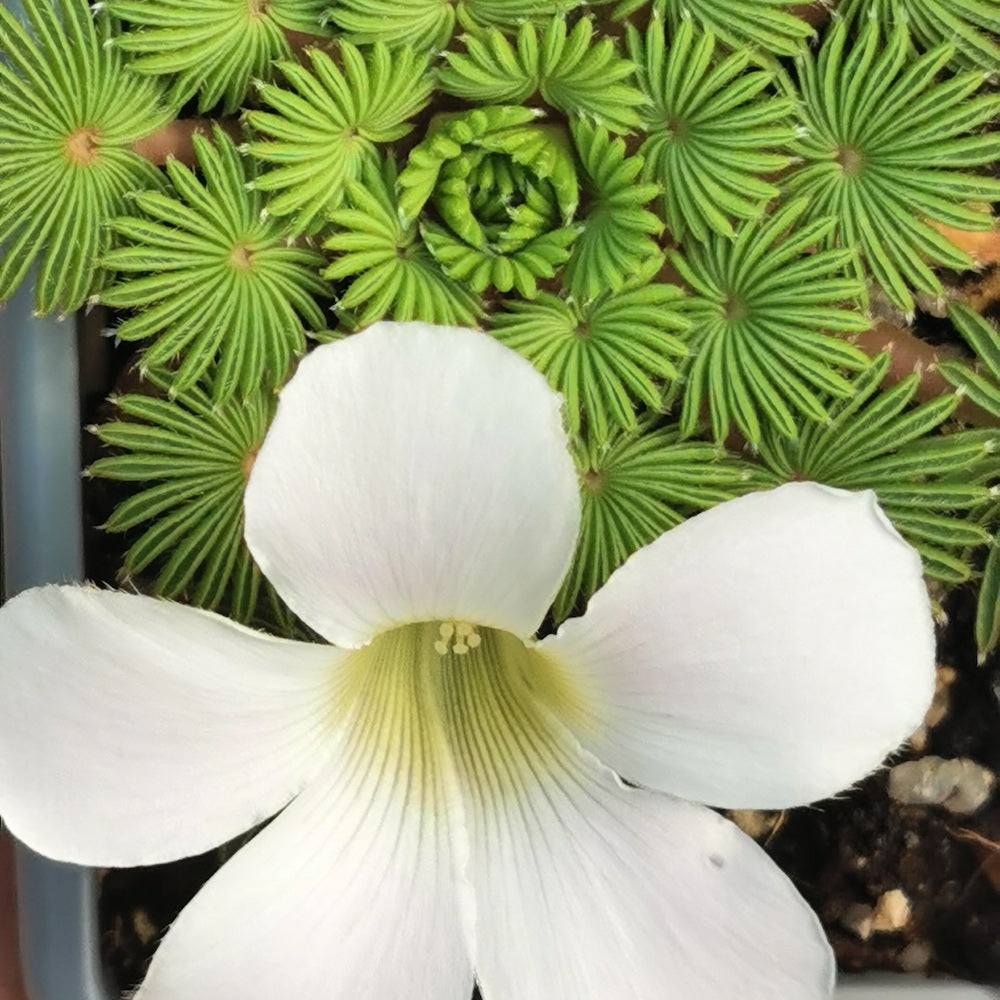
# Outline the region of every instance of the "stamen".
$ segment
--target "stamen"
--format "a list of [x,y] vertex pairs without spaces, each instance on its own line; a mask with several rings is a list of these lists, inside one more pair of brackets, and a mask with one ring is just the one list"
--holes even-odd
[[461,622],[445,621],[440,624],[438,629],[440,638],[433,643],[434,649],[439,655],[444,656],[450,652],[459,656],[467,654],[470,650],[478,647],[481,642],[481,638],[475,630],[475,626],[467,622]]

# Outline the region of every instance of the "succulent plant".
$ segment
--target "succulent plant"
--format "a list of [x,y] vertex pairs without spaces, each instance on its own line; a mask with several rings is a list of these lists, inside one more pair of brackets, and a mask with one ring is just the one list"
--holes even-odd
[[113,218],[108,227],[129,245],[109,252],[101,259],[102,267],[128,277],[101,293],[103,304],[136,312],[116,329],[118,338],[128,341],[149,341],[141,360],[144,367],[162,368],[179,358],[171,377],[171,393],[188,389],[213,368],[213,391],[220,402],[234,393],[245,397],[263,385],[277,386],[289,372],[293,361],[305,352],[307,332],[325,331],[326,318],[316,299],[330,296],[330,289],[317,274],[324,258],[314,250],[292,246],[288,227],[282,220],[262,215],[263,197],[251,187],[254,171],[224,132],[216,130],[213,143],[197,135],[193,140],[203,183],[176,159],[166,163],[171,192],[138,191],[131,200],[142,215]]
[[4,6],[0,13],[0,148],[0,303],[10,296],[36,260],[40,263],[34,293],[38,313],[67,312],[80,308],[105,279],[96,264],[109,243],[106,220],[125,211],[127,195],[138,190],[158,190],[164,185],[159,171],[130,149],[133,143],[166,125],[175,114],[165,103],[162,85],[128,72],[120,54],[106,45],[113,36],[113,24],[105,14],[92,19],[86,5],[74,0],[26,0],[24,7],[30,31]]
[[909,59],[911,40],[904,21],[887,30],[877,20],[868,20],[849,49],[848,21],[835,22],[816,58],[804,53],[797,60],[807,130],[794,148],[804,162],[787,176],[783,185],[790,194],[808,199],[808,218],[832,215],[838,220],[825,238],[825,246],[855,246],[859,252],[853,269],[860,279],[867,272],[901,310],[912,313],[914,291],[940,296],[943,289],[931,266],[938,264],[959,270],[972,267],[974,260],[933,227],[934,222],[968,230],[988,229],[990,217],[968,203],[1000,199],[1000,181],[965,170],[991,163],[1000,157],[1000,134],[976,131],[1000,111],[1000,95],[991,92],[972,96],[983,84],[983,73],[969,70],[939,81],[939,74],[955,54],[948,44]]

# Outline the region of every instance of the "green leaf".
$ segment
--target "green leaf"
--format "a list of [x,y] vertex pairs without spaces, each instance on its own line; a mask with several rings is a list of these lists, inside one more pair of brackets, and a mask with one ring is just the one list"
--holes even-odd
[[818,422],[828,417],[821,395],[850,396],[852,387],[839,370],[859,370],[868,363],[863,352],[826,332],[855,333],[866,331],[871,323],[861,314],[841,306],[861,296],[861,284],[841,277],[851,254],[842,250],[808,251],[831,223],[798,226],[807,204],[797,200],[761,222],[744,222],[733,240],[714,234],[703,243],[689,243],[686,253],[671,252],[671,261],[698,297],[695,324],[688,339],[694,357],[685,367],[686,383],[680,425],[690,435],[700,421],[703,406],[708,408],[714,437],[721,442],[728,434],[732,423],[752,443],[760,440],[765,425],[790,438],[798,432],[796,413]]
[[912,405],[919,378],[913,374],[886,391],[879,390],[890,363],[890,355],[881,353],[855,381],[855,393],[852,398],[823,400],[829,411],[829,423],[801,426],[796,439],[785,438],[766,427],[759,444],[759,456],[766,468],[788,480],[806,479],[849,490],[873,489],[886,515],[922,556],[926,573],[952,584],[969,579],[971,572],[967,549],[988,541],[989,535],[967,515],[991,498],[990,488],[975,482],[970,471],[1000,445],[1000,432],[964,431],[941,435],[942,427],[954,410],[956,397],[942,397],[920,405]]
[[24,0],[29,31],[4,6],[0,8],[0,149],[0,303],[11,296],[35,260],[40,262],[34,296],[37,313],[68,312],[79,309],[104,280],[96,265],[99,256],[112,242],[105,225],[108,218],[123,212],[130,192],[162,187],[161,173],[131,150],[131,144],[163,127],[172,117],[159,84],[128,73],[119,54],[106,47],[113,28],[106,14],[94,18],[83,0]]
[[992,36],[1000,35],[1000,7],[987,0],[841,0],[836,13],[851,24],[865,18],[872,18],[886,26],[899,22],[907,23],[911,33],[925,51],[947,43],[956,49],[950,65],[958,69],[977,68],[994,76],[1000,68],[1000,48]]
[[984,660],[986,655],[997,647],[1000,642],[1000,547],[994,537],[990,545],[983,571],[977,605],[975,632],[980,661]]
[[617,53],[612,38],[595,39],[592,20],[583,17],[570,29],[565,17],[555,17],[542,28],[528,19],[520,24],[515,42],[510,41],[496,28],[464,38],[466,53],[444,53],[449,65],[438,74],[443,91],[480,103],[520,104],[537,91],[547,104],[572,116],[583,115],[614,132],[630,132],[641,122],[635,109],[644,103],[644,97],[630,82],[634,67]]
[[115,47],[131,54],[130,66],[141,74],[177,76],[172,90],[179,104],[197,95],[199,112],[221,103],[226,113],[233,113],[243,104],[252,80],[269,79],[274,61],[293,57],[285,32],[290,30],[319,36],[326,33],[320,24],[327,0],[199,0],[195,9],[188,0],[108,0],[106,7],[112,15],[129,23],[130,30],[114,38]]
[[127,217],[112,220],[109,227],[132,245],[104,254],[102,266],[125,277],[102,294],[101,301],[116,309],[132,309],[137,314],[121,323],[115,334],[123,340],[153,339],[143,356],[142,367],[162,367],[180,360],[171,378],[171,392],[180,392],[196,384],[211,369],[214,373],[214,391],[219,401],[279,385],[305,350],[306,331],[324,330],[327,319],[314,298],[331,296],[331,288],[317,275],[325,260],[320,253],[290,245],[288,227],[279,220],[262,215],[263,197],[248,186],[254,176],[253,165],[243,159],[228,136],[217,128],[213,144],[198,135],[193,140],[203,182],[176,160],[167,164],[173,195],[138,194],[134,201],[146,218]]
[[498,28],[492,28],[482,33],[462,37],[466,52],[447,51],[443,54],[448,64],[438,72],[439,87],[446,93],[479,103],[519,104],[535,93],[539,86],[540,56],[536,26],[528,20],[519,27],[516,43],[510,42]]
[[984,370],[977,371],[957,361],[939,362],[935,367],[949,383],[978,406],[995,416],[1000,418],[1000,333],[990,321],[962,303],[954,302],[949,305],[948,314],[955,327],[976,354]]
[[764,55],[791,56],[802,50],[814,33],[813,28],[794,12],[782,9],[801,7],[801,0],[651,0],[614,0],[591,0],[593,5],[615,4],[612,16],[620,20],[650,5],[652,9],[652,21],[665,21],[670,35],[676,34],[689,20],[700,33],[711,33],[730,48],[753,47]]
[[868,20],[848,50],[848,22],[836,21],[816,59],[805,53],[798,58],[806,130],[794,148],[804,163],[789,174],[783,186],[789,193],[809,198],[809,218],[834,214],[838,224],[825,236],[825,245],[857,247],[856,275],[863,277],[866,270],[898,308],[912,312],[914,290],[937,296],[944,294],[933,265],[962,269],[974,266],[972,258],[948,241],[930,223],[936,222],[964,230],[983,230],[991,224],[990,217],[967,203],[1000,199],[1000,181],[964,172],[964,168],[988,165],[1000,157],[1000,134],[976,132],[1000,111],[1000,94],[973,95],[983,83],[982,72],[973,71],[942,80],[938,76],[955,51],[946,44],[910,60],[910,39],[904,19],[883,36],[876,20]]
[[581,526],[571,566],[555,599],[552,612],[557,623],[576,611],[628,557],[691,515],[749,491],[777,485],[778,478],[757,466],[730,457],[719,447],[703,442],[680,441],[677,428],[650,430],[646,420],[633,432],[620,432],[605,442],[588,446],[577,440],[573,449],[580,484]]
[[565,18],[553,18],[539,40],[539,90],[546,103],[570,115],[582,115],[613,132],[627,133],[636,129],[642,120],[637,109],[644,103],[644,95],[630,82],[635,66],[618,54],[612,39],[604,38],[594,41],[594,24],[589,18],[582,18],[569,30]]
[[276,112],[251,111],[245,116],[251,126],[274,141],[252,141],[248,147],[253,156],[275,166],[254,182],[259,190],[280,192],[268,202],[267,212],[280,217],[290,216],[294,232],[316,232],[326,224],[328,215],[340,205],[348,182],[360,180],[365,163],[377,164],[376,145],[397,141],[413,129],[411,119],[427,105],[433,89],[427,56],[408,46],[391,49],[379,41],[364,53],[347,41],[339,42],[340,65],[320,49],[309,49],[312,73],[295,63],[278,64],[291,90],[265,84],[260,89],[262,100]]
[[624,140],[611,140],[606,129],[576,120],[570,126],[575,148],[581,163],[584,195],[582,230],[574,245],[563,275],[563,283],[574,297],[588,301],[607,291],[618,291],[629,281],[634,279],[653,262],[658,266],[664,258],[654,237],[662,233],[663,225],[657,217],[643,207],[660,192],[658,186],[636,182],[644,162],[640,156],[626,157]]
[[356,44],[369,44],[379,41],[392,45],[407,44],[436,52],[446,47],[452,36],[456,23],[474,34],[494,26],[510,31],[527,20],[535,20],[567,12],[582,5],[583,0],[339,0],[329,12],[329,18]]
[[350,277],[355,278],[341,296],[337,308],[353,327],[363,327],[385,317],[400,321],[418,320],[434,324],[475,326],[483,311],[475,296],[446,276],[421,241],[415,224],[401,222],[396,195],[396,166],[392,158],[387,158],[380,172],[372,167],[366,169],[363,182],[348,184],[346,206],[333,212],[330,218],[337,231],[324,244],[325,248],[339,255],[323,274],[335,282]]
[[[90,428],[103,443],[124,453],[98,459],[87,471],[94,477],[140,484],[138,490],[116,508],[103,529],[132,536],[121,574],[123,582],[142,577],[144,589],[157,596],[185,601],[210,610],[221,610],[242,623],[263,624],[289,637],[302,631],[260,572],[243,541],[243,492],[257,451],[275,414],[276,395],[263,391],[218,405],[213,400],[216,393],[196,387],[184,391],[172,399],[136,394],[118,397],[115,401],[124,419]],[[153,384],[162,391],[170,384],[161,371],[152,375]]]
[[703,241],[710,231],[732,236],[732,220],[759,217],[779,190],[760,176],[781,171],[791,162],[785,151],[795,137],[791,121],[794,99],[767,95],[774,74],[760,69],[750,69],[751,52],[744,48],[719,60],[711,31],[697,34],[692,20],[682,20],[667,47],[662,22],[654,18],[644,36],[629,24],[626,29],[630,56],[636,64],[639,85],[650,101],[643,113],[643,126],[647,136],[639,150],[645,162],[644,181],[658,183],[663,192],[663,214],[672,235],[681,242],[689,236]]
[[672,359],[684,355],[686,347],[679,335],[690,325],[684,313],[683,294],[677,286],[655,283],[603,295],[584,305],[548,294],[539,294],[533,302],[506,301],[506,311],[491,315],[491,331],[498,340],[525,356],[565,398],[565,416],[570,432],[576,435],[585,429],[590,440],[605,440],[614,428],[635,429],[637,425],[636,404],[659,410],[663,381],[676,378],[677,370]]

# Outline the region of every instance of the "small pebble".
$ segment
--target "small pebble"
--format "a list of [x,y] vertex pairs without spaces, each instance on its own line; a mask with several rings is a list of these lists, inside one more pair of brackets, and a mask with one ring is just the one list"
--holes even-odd
[[995,774],[968,758],[945,759],[935,756],[927,756],[917,760],[905,762],[894,767],[890,771],[888,788],[890,797],[895,801],[907,805],[940,805],[956,814],[969,814],[975,812],[990,798],[996,781]]
[[150,944],[159,932],[151,920],[147,912],[141,908],[134,908],[131,913],[132,927],[138,939],[144,946]]
[[870,926],[872,931],[879,932],[891,932],[900,930],[905,927],[909,920],[911,909],[909,900],[902,890],[897,888],[883,893],[877,901],[871,919]]
[[924,972],[929,964],[932,956],[931,946],[925,941],[914,941],[907,945],[900,953],[898,957],[898,963],[901,971],[911,973]]
[[847,907],[838,920],[843,928],[856,936],[864,942],[869,938],[872,931],[872,921],[873,911],[871,906],[863,903],[854,903]]

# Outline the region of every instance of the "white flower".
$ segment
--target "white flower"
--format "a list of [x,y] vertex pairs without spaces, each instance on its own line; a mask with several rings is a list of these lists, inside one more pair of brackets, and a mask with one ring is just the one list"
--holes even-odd
[[919,722],[933,687],[933,634],[919,560],[888,525],[872,498],[800,483],[724,504],[682,525],[633,556],[592,600],[586,614],[539,643],[531,640],[569,563],[578,524],[577,484],[559,420],[558,399],[526,362],[482,333],[420,325],[383,324],[307,356],[285,391],[247,488],[246,533],[255,558],[290,606],[334,646],[276,640],[191,608],[92,588],[52,587],[26,592],[0,610],[0,811],[16,836],[51,857],[97,866],[147,865],[205,850],[283,810],[204,887],[167,933],[138,996],[142,1000],[467,1000],[477,980],[486,1000],[812,1000],[830,995],[834,963],[815,916],[758,846],[704,804],[779,809],[830,795],[876,766]]

